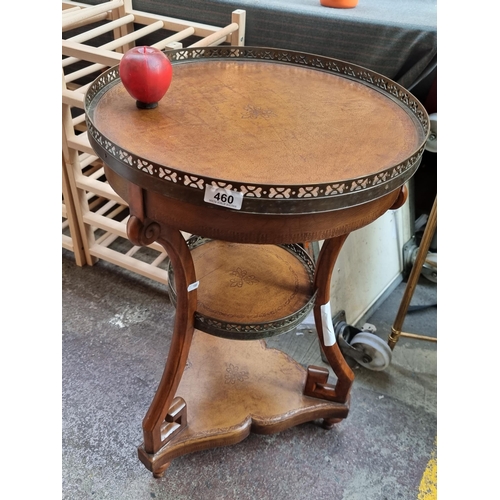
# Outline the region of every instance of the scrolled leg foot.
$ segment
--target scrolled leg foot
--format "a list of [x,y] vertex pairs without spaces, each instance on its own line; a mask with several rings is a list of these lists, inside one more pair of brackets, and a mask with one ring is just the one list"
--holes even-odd
[[170,466],[171,462],[168,462],[160,467],[156,470],[153,471],[153,477],[157,479],[161,478],[164,476],[165,472],[169,466]]
[[322,428],[323,428],[327,430],[331,430],[334,426],[335,425],[341,422],[344,419],[338,418],[324,418],[322,424],[321,423]]

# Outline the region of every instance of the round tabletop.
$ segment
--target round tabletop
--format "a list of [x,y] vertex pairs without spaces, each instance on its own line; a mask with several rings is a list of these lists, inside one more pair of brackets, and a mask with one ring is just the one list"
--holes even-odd
[[139,109],[120,81],[118,67],[112,68],[100,76],[91,86],[86,96],[87,122],[91,144],[112,170],[138,185],[169,197],[196,204],[220,204],[231,210],[253,213],[306,213],[331,211],[359,205],[381,197],[403,185],[417,170],[429,131],[428,115],[422,105],[406,90],[390,80],[369,70],[329,58],[282,50],[257,48],[214,47],[198,49],[182,49],[166,52],[173,65],[173,78],[169,90],[156,109]]

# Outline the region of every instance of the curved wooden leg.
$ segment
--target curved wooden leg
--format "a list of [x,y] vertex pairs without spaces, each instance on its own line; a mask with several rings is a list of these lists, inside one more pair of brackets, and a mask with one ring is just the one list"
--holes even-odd
[[[188,355],[194,332],[194,315],[197,305],[196,278],[193,260],[185,240],[180,231],[172,228],[164,228],[160,230],[160,226],[154,221],[132,215],[129,220],[127,227],[128,238],[136,244],[146,245],[155,240],[164,247],[168,254],[173,268],[176,287],[177,303],[173,334],[170,349],[162,377],[150,407],[143,421],[144,451],[149,454],[155,454],[175,435],[182,431],[187,426],[186,405],[182,398],[174,398],[187,362]],[[159,470],[154,472],[160,473],[164,465],[158,464]],[[140,210],[141,204],[136,203]]]
[[[339,236],[324,241],[318,258],[315,275],[315,286],[317,290],[317,294],[314,311],[315,324],[320,344],[327,359],[338,379],[335,386],[328,383],[328,370],[320,367],[309,366],[304,393],[306,395],[343,403],[347,402],[354,378],[354,374],[346,362],[334,337],[333,333],[324,332],[324,325],[322,319],[322,310],[325,306],[329,312],[330,288],[331,278],[334,266],[343,245],[348,235]],[[325,343],[325,333],[327,340]]]
[[151,405],[143,421],[144,448],[147,453],[155,453],[171,438],[186,426],[186,409],[185,402],[180,398],[176,398],[176,403],[172,404],[179,384],[186,365],[194,331],[194,314],[197,306],[196,281],[194,266],[190,252],[182,235],[179,231],[173,229],[157,240],[168,253],[174,272],[177,300],[175,320],[171,345],[162,377]]

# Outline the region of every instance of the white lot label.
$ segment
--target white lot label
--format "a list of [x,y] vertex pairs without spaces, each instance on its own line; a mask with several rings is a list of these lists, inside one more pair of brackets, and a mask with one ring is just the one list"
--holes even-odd
[[331,312],[330,302],[326,302],[328,303],[321,306],[321,316],[323,332],[323,337],[325,346],[332,346],[335,344],[336,340],[334,329],[332,321]]
[[224,188],[212,186],[213,185],[206,185],[205,190],[204,200],[205,202],[229,208],[232,208],[237,210],[241,209],[243,197],[243,193]]

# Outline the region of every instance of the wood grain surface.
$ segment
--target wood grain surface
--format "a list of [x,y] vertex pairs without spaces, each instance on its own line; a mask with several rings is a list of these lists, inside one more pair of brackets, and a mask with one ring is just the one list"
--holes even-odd
[[216,241],[212,241],[193,249],[192,254],[197,277],[200,283],[198,290],[198,304],[197,311],[206,316],[227,322],[248,323],[263,323],[278,320],[296,312],[307,304],[313,294],[312,278],[302,263],[291,253],[282,247],[271,245],[247,245]]
[[258,61],[209,60],[174,65],[172,85],[155,110],[139,110],[120,82],[103,95],[95,110],[94,119],[96,127],[116,145],[153,162],[197,175],[249,183],[298,185],[347,180],[380,172],[408,158],[420,146],[422,136],[409,114],[398,104],[380,92],[358,82],[309,68]]
[[142,446],[138,451],[140,460],[153,472],[163,472],[164,467],[174,458],[194,451],[237,443],[253,432],[263,434],[275,433],[301,423],[318,419],[346,418],[350,405],[304,396],[303,391],[306,378],[306,370],[284,353],[275,349],[267,349],[264,341],[240,341],[221,339],[195,330],[193,341],[188,360],[177,394],[185,400],[187,409],[187,426],[183,432],[174,437],[156,454],[147,454]]

